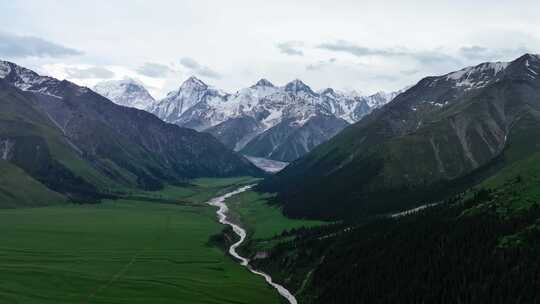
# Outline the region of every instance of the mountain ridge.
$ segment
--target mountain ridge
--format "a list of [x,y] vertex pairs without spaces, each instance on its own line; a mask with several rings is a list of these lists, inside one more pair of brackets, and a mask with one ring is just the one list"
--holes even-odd
[[[201,131],[209,132],[229,147],[248,155],[286,161],[291,161],[303,155],[322,142],[333,136],[348,124],[358,121],[366,114],[395,97],[398,93],[386,94],[379,93],[369,96],[358,96],[329,89],[317,93],[299,79],[292,80],[283,86],[276,86],[267,79],[260,79],[255,84],[231,94],[212,87],[194,77],[190,77],[176,90],[171,92],[163,99],[146,109],[166,121]],[[289,147],[296,147],[282,153],[275,151]],[[312,123],[305,127],[306,123],[312,119]]]
[[[275,176],[267,179],[261,186],[263,191],[279,192],[278,200],[284,202],[285,213],[295,216],[307,216],[305,210],[311,210],[309,216],[320,217],[342,217],[351,214],[376,214],[402,209],[436,199],[457,186],[457,182],[486,166],[490,167],[497,158],[502,158],[504,162],[511,162],[535,150],[539,144],[516,131],[525,128],[529,134],[537,134],[540,124],[540,102],[536,96],[540,95],[540,84],[535,73],[540,70],[539,56],[525,55],[507,64],[493,64],[485,63],[440,76],[426,77],[383,107],[374,111],[359,122],[348,127],[335,137],[314,149],[311,153],[293,163]],[[325,206],[338,192],[343,201],[332,210]]]
[[11,63],[2,61],[1,93],[0,141],[4,143],[2,153],[4,161],[10,161],[53,190],[79,201],[99,199],[114,190],[138,188],[148,190],[160,189],[166,183],[181,183],[191,178],[200,177],[251,175],[259,176],[264,174],[243,157],[231,151],[210,135],[164,122],[150,113],[132,108],[120,106],[87,88],[81,87],[67,81],[41,76],[34,72]]

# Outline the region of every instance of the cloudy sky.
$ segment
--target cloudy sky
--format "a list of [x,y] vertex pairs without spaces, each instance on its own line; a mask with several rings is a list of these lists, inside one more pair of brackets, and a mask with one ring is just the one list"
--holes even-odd
[[265,77],[279,86],[298,77],[315,89],[329,87],[370,93],[380,90],[395,90],[416,82],[424,76],[441,74],[485,61],[501,61],[510,60],[526,52],[540,53],[540,1],[490,1],[484,0],[422,1],[394,1],[386,0],[370,1],[268,0],[188,1],[0,1],[0,58],[12,61],[40,72],[88,86],[107,79],[136,78],[144,83],[155,97],[161,97],[192,74],[211,84],[230,92],[248,86]]

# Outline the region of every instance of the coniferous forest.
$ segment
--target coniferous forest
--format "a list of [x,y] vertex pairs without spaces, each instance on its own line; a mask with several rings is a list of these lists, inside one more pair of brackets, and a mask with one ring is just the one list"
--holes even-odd
[[[501,214],[493,200],[499,193],[482,189],[472,193],[459,195],[438,205],[408,216],[381,218],[375,218],[365,222],[306,229],[298,229],[292,232],[297,237],[292,241],[277,247],[269,260],[259,262],[261,267],[277,273],[300,293],[300,298],[307,303],[536,303],[540,301],[540,207],[535,202],[524,212]],[[294,269],[287,273],[281,269]]]

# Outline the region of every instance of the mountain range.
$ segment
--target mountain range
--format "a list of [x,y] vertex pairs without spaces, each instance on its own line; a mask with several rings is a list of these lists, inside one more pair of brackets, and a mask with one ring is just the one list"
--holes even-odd
[[269,178],[259,186],[261,190],[279,193],[277,200],[284,203],[284,210],[288,215],[301,217],[338,218],[386,213],[432,202],[463,189],[509,165],[538,151],[540,142],[540,56],[527,54],[511,62],[484,63],[441,76],[426,77],[382,107],[346,129],[299,160],[294,162],[275,176]]
[[61,201],[58,197],[79,201],[90,201],[131,189],[155,190],[167,183],[181,183],[190,178],[209,176],[262,175],[261,171],[243,157],[228,149],[211,135],[166,123],[149,113],[132,108],[120,106],[87,88],[79,86],[67,81],[44,76],[10,62],[0,61],[0,165],[4,172],[11,172],[2,179],[21,182],[15,187],[9,187],[9,183],[0,185],[1,204],[42,204],[49,197],[51,201]]
[[[250,176],[266,177],[251,191],[229,200],[236,207],[251,203],[245,215],[237,215],[251,225],[241,250],[250,258],[249,268],[269,274],[302,303],[538,303],[539,254],[540,252],[540,55],[526,54],[510,62],[487,62],[439,76],[426,77],[402,92],[364,97],[328,89],[316,92],[298,79],[279,88],[265,79],[232,95],[208,85],[193,76],[162,100],[155,101],[139,81],[128,79],[98,84],[94,90],[42,75],[10,62],[0,61],[0,208],[75,203],[97,203],[104,198],[124,198],[138,202],[135,204],[106,205],[97,209],[114,209],[113,226],[126,215],[126,208],[139,209],[139,200],[146,200],[144,206],[159,207],[159,230],[170,234],[169,211],[198,215],[192,222],[198,229],[180,229],[181,234],[193,239],[193,230],[201,235],[202,252],[208,252],[209,246],[228,247],[236,239],[225,229],[220,235],[202,233],[208,213],[201,213],[202,204],[190,202],[192,196],[202,201],[225,191],[222,187],[197,192],[195,184],[187,184],[194,177],[249,176],[234,187],[251,180]],[[20,252],[28,252],[31,229],[40,242],[55,238],[60,232],[71,240],[83,235],[84,248],[95,248],[96,230],[119,237],[96,219],[106,214],[87,211],[94,208],[47,208],[40,216],[24,217],[23,224],[37,219],[37,228],[16,227],[20,233],[7,232],[13,239],[23,240]],[[41,223],[41,216],[60,212],[61,219],[79,212],[91,219],[89,233]],[[150,244],[170,244],[140,220],[148,217],[146,209],[131,223],[150,233]],[[163,193],[189,198],[186,201],[161,199]],[[131,226],[120,229],[130,232],[128,239],[141,243]],[[223,275],[223,267],[209,270],[228,280],[236,276]],[[31,214],[28,210],[7,213],[7,217]],[[268,176],[251,163],[278,173]],[[209,185],[237,179],[206,180]],[[303,220],[284,219],[278,211]],[[161,193],[145,193],[175,184]],[[172,209],[155,202],[180,204]],[[159,263],[172,264],[160,254]],[[190,218],[182,216],[172,227]],[[34,265],[23,258],[23,265]],[[188,254],[200,260],[200,254]],[[190,259],[181,262],[190,266]]]
[[140,106],[167,122],[212,134],[228,147],[247,155],[283,161],[293,161],[336,134],[348,125],[357,121],[367,114],[391,100],[397,93],[386,93],[382,92],[369,96],[360,96],[354,93],[343,93],[330,88],[316,92],[300,80],[296,79],[281,87],[276,86],[266,79],[262,79],[250,87],[242,89],[232,95],[208,85],[195,77],[190,77],[176,90],[171,92],[162,100],[151,102],[145,88],[133,81],[116,81],[99,84],[94,89],[101,94],[122,105]]

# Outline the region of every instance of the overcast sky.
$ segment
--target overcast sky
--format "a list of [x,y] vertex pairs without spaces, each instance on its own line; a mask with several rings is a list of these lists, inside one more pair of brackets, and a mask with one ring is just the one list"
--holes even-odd
[[146,85],[154,96],[160,98],[169,91],[176,88],[190,75],[195,75],[207,83],[232,92],[252,84],[264,76],[278,86],[298,77],[315,89],[330,87],[345,90],[353,89],[366,93],[382,90],[395,90],[416,82],[424,76],[442,74],[485,61],[508,61],[526,52],[540,53],[540,1],[496,1],[490,0],[416,1],[339,1],[228,0],[224,1],[14,1],[0,1],[0,57],[53,76],[89,86],[106,79],[137,78]]

